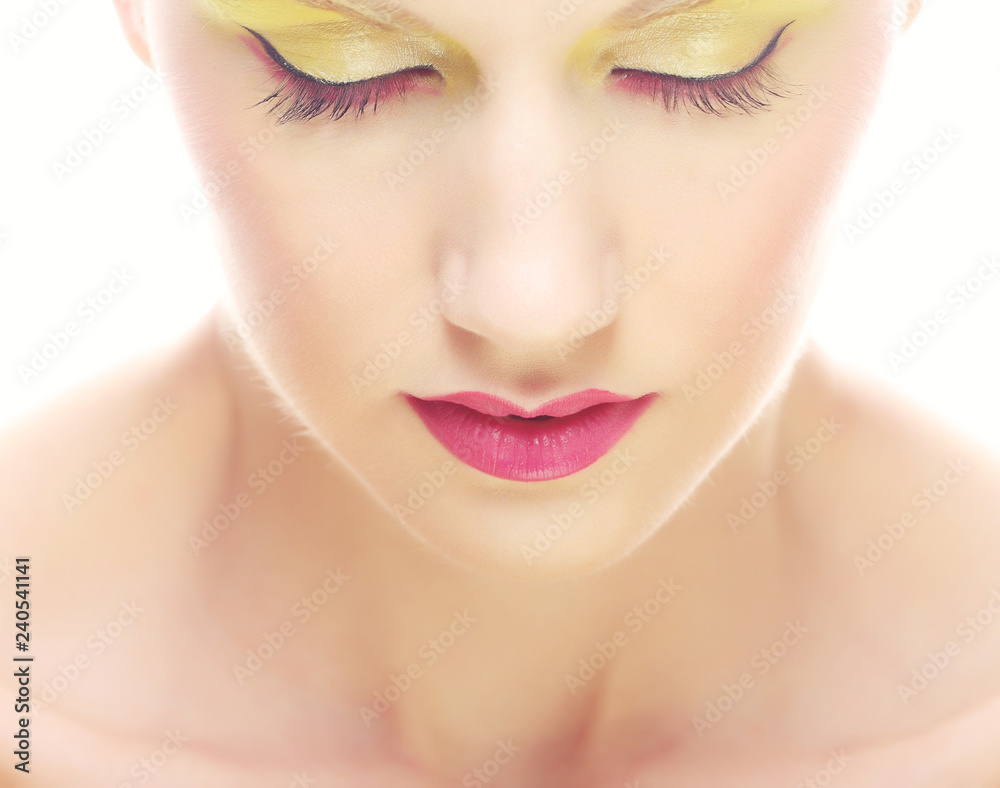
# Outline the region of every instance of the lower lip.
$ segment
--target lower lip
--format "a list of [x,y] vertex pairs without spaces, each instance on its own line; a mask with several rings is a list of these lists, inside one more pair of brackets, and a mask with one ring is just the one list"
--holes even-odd
[[515,481],[546,481],[574,474],[599,460],[625,435],[634,423],[651,404],[655,395],[650,394],[636,400],[595,405],[569,416],[544,419],[521,419],[509,416],[500,418],[486,415],[462,405],[445,401],[426,401],[407,395],[407,400],[432,434],[449,452],[470,466],[497,478]]

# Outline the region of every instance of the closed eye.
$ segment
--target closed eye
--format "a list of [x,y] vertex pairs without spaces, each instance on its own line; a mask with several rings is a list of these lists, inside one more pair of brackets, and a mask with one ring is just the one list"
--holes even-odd
[[330,82],[305,73],[287,61],[266,38],[252,29],[244,27],[256,39],[261,51],[258,55],[270,69],[272,79],[276,84],[268,95],[253,106],[270,105],[267,114],[277,116],[278,123],[305,122],[325,115],[330,120],[338,120],[353,111],[356,117],[361,117],[369,105],[375,113],[379,104],[417,89],[424,90],[432,89],[442,78],[433,66],[417,66],[358,81],[344,82]]
[[686,108],[690,114],[692,109],[718,116],[735,113],[752,114],[770,109],[773,100],[788,97],[794,87],[777,75],[768,61],[791,22],[780,29],[753,62],[735,72],[705,77],[686,77],[634,69],[614,68],[610,73],[616,87],[663,101],[666,111],[673,113]]

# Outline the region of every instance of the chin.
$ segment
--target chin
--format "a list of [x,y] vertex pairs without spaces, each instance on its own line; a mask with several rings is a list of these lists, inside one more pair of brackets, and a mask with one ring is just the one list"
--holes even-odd
[[420,507],[388,505],[398,523],[435,554],[455,566],[504,578],[531,581],[548,581],[581,577],[607,570],[636,550],[667,520],[686,495],[675,495],[673,504],[641,487],[648,479],[651,468],[626,464],[627,451],[618,451],[571,477],[527,487],[502,484],[455,460],[452,474],[440,477],[441,487],[430,499],[420,501],[420,488],[409,489],[407,501]]

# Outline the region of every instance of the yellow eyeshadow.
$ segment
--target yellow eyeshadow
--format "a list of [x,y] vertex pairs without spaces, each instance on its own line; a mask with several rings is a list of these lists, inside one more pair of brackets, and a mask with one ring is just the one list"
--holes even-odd
[[265,37],[289,64],[305,74],[324,81],[341,83],[363,80],[410,68],[430,65],[446,76],[474,78],[475,69],[471,58],[461,45],[444,35],[364,18],[358,14],[308,6],[294,0],[199,0],[210,18],[247,27]]
[[587,34],[575,45],[571,58],[576,70],[586,82],[596,84],[603,80],[612,68],[634,69],[691,78],[711,77],[736,72],[753,62],[780,29],[790,22],[800,25],[812,20],[832,8],[836,0],[716,0],[709,3],[650,16],[635,23],[605,26]]

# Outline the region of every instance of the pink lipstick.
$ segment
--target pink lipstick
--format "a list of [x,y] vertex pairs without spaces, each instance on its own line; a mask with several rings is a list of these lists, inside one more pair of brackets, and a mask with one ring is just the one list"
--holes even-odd
[[502,479],[517,481],[545,481],[571,475],[593,464],[613,448],[654,400],[654,393],[636,399],[596,389],[591,389],[546,402],[532,411],[528,411],[509,401],[482,392],[465,392],[429,398],[403,394],[432,435],[453,455],[480,471]]

